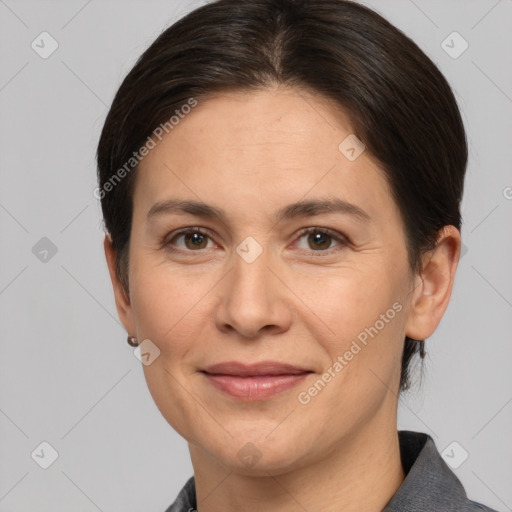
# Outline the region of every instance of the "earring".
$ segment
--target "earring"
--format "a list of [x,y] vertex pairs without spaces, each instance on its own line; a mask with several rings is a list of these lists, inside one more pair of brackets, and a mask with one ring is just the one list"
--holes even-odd
[[139,344],[136,337],[128,336],[127,339],[128,344],[134,347],[137,347]]

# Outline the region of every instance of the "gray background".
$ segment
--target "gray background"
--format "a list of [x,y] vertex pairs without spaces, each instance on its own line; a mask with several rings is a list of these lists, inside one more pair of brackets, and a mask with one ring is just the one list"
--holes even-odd
[[[202,2],[85,0],[61,1],[0,0],[0,168],[1,174],[0,205],[0,335],[0,511],[164,511],[192,472],[187,446],[160,415],[146,387],[142,367],[125,341],[125,332],[118,320],[102,247],[103,236],[99,204],[95,197],[95,150],[101,127],[116,89],[137,58],[165,27]],[[449,1],[378,0],[367,2],[414,39],[441,69],[455,89],[467,128],[471,149],[463,205],[463,240],[467,250],[460,263],[451,304],[435,335],[427,342],[428,356],[422,382],[400,400],[399,428],[429,432],[441,452],[454,441],[459,443],[446,452],[456,461],[466,449],[470,457],[455,470],[471,498],[503,511],[512,510],[512,374],[510,370],[512,315],[512,187],[512,125],[512,0]],[[48,469],[42,469],[30,455],[45,440],[60,454]],[[30,45],[46,30],[60,45],[52,55],[43,60]],[[456,60],[447,54],[441,43],[456,30],[470,45]],[[45,237],[52,241],[58,252],[44,255]],[[447,39],[453,51],[461,50],[461,40]],[[41,463],[50,452],[39,449]]]

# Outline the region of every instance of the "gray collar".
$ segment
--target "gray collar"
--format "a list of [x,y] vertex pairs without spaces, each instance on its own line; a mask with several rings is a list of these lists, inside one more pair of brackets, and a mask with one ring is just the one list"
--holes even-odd
[[459,511],[462,503],[466,501],[466,493],[461,483],[439,454],[432,438],[424,433],[408,431],[399,431],[399,440],[402,465],[406,476],[401,486],[385,507],[383,512],[408,512],[412,510],[416,512],[428,512],[436,510],[450,511],[455,510]]

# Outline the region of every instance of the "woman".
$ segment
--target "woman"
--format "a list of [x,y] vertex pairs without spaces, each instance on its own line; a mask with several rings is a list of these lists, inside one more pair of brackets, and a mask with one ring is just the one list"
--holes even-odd
[[399,511],[492,510],[469,500],[459,480],[443,461],[429,435],[397,430],[398,395],[409,386],[409,364],[416,353],[424,357],[424,340],[434,333],[448,305],[460,254],[461,201],[468,154],[464,126],[450,86],[432,62],[411,40],[372,10],[347,0],[219,0],[196,9],[162,33],[141,57],[119,88],[105,123],[98,149],[99,190],[106,228],[105,249],[119,315],[131,345],[137,346],[150,392],[166,421],[188,441],[194,472],[168,511],[273,510]]

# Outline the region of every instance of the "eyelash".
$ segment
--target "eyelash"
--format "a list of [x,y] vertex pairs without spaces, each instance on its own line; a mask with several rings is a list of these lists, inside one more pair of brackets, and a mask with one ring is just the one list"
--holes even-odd
[[[331,255],[335,252],[342,250],[349,242],[347,238],[339,233],[328,228],[314,227],[302,229],[298,234],[298,239],[302,238],[305,235],[318,233],[327,235],[340,244],[339,246],[324,250],[305,250],[315,256],[322,257],[325,255]],[[199,227],[190,227],[172,233],[164,238],[161,244],[161,248],[173,253],[201,253],[204,249],[197,250],[197,251],[178,249],[172,246],[171,243],[181,236],[191,234],[198,233],[207,237],[211,240],[213,238],[207,230]]]

